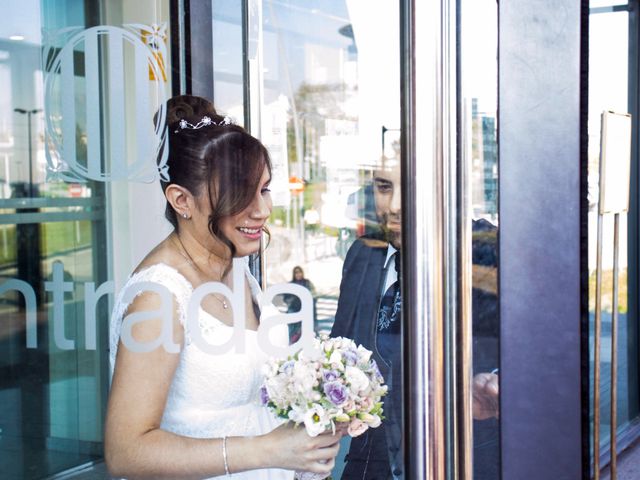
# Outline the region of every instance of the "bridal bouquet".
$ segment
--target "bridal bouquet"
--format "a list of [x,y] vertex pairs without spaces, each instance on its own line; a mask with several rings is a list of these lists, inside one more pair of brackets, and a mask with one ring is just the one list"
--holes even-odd
[[353,340],[341,337],[331,338],[326,335],[322,335],[314,339],[312,352],[301,351],[285,360],[270,360],[265,366],[265,381],[261,389],[261,401],[278,416],[304,426],[311,437],[330,429],[335,431],[336,423],[348,424],[348,435],[355,437],[363,433],[369,428],[376,428],[381,424],[383,411],[381,398],[386,394],[387,388],[375,361],[371,357],[372,352],[361,346],[356,346]]

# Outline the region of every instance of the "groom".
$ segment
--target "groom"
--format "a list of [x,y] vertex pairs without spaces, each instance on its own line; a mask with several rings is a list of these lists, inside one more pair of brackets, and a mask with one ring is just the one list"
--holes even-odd
[[344,264],[337,311],[331,335],[349,337],[371,350],[389,389],[384,406],[385,419],[380,427],[367,430],[362,436],[352,439],[342,479],[374,479],[403,478],[401,379],[400,295],[399,276],[401,240],[400,169],[396,159],[385,159],[385,164],[373,175],[373,195],[380,231],[358,238],[347,252]]
[[[401,234],[400,166],[398,159],[385,159],[380,169],[374,172],[373,193],[376,215],[380,228],[378,232],[364,236],[355,241],[348,252],[344,263],[338,307],[331,335],[349,337],[371,350],[390,391],[385,398],[384,413],[386,418],[380,427],[368,430],[362,435],[353,439],[348,453],[342,479],[384,480],[405,478],[402,445],[402,431],[401,308],[400,270]],[[474,419],[497,417],[498,380],[495,374],[484,373],[476,376],[473,383],[474,409]]]

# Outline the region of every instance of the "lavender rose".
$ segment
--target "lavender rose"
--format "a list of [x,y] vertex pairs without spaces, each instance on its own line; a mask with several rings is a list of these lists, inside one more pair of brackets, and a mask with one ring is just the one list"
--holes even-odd
[[333,382],[337,380],[338,378],[338,372],[334,370],[324,370],[322,371],[323,381],[326,382]]
[[374,376],[375,379],[379,381],[383,381],[383,378],[376,361],[373,359],[371,359],[370,364],[370,368],[373,372]]
[[344,385],[338,382],[329,382],[324,384],[324,392],[327,397],[334,405],[339,406],[345,403],[348,397],[347,394],[348,394],[347,390]]
[[286,375],[290,375],[293,371],[295,365],[295,361],[291,360],[287,360],[289,361],[284,362],[280,368],[280,371],[284,372]]
[[268,392],[266,386],[263,385],[260,389],[260,398],[262,405],[267,405],[267,404],[269,401],[269,397]]
[[354,366],[357,364],[358,356],[357,352],[354,350],[345,350],[342,354],[343,359],[345,364],[349,366]]

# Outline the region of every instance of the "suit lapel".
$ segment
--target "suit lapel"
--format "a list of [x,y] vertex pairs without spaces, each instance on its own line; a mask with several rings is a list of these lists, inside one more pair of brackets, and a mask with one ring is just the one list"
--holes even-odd
[[347,256],[340,288],[340,296],[334,326],[332,330],[332,336],[345,336],[363,344],[370,349],[368,334],[368,326],[377,308],[379,286],[382,273],[382,268],[386,249],[369,247],[360,238],[352,246]]

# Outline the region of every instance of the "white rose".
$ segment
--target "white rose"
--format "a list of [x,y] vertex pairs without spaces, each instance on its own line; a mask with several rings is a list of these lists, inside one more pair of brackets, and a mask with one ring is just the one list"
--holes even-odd
[[320,361],[324,359],[324,354],[322,349],[320,345],[317,346],[309,350],[307,357],[312,361]]
[[359,368],[351,366],[347,366],[345,370],[345,376],[347,381],[350,385],[351,390],[356,393],[363,391],[369,387],[369,381],[367,377]]
[[291,409],[288,414],[289,419],[296,423],[300,423],[304,422],[304,412],[300,407],[296,405],[292,405]]
[[279,366],[278,362],[274,361],[275,360],[271,360],[269,361],[268,361],[262,366],[261,371],[262,374],[267,377],[272,377],[276,375],[278,371]]
[[315,369],[311,367],[307,364],[301,362],[297,362],[294,367],[293,372],[293,377],[295,385],[296,391],[303,394],[310,393],[316,380],[316,373]]
[[265,385],[270,399],[275,403],[280,406],[286,405],[288,402],[288,382],[280,376],[278,376],[268,380]]
[[323,348],[325,352],[329,352],[330,351],[334,348],[335,340],[333,339],[327,339],[323,344]]
[[358,357],[360,362],[363,363],[368,363],[372,354],[372,352],[361,345],[359,345],[357,349]]
[[342,361],[342,354],[341,352],[336,350],[331,355],[329,359],[329,363],[333,366],[332,367],[338,370],[344,370],[344,365]]
[[344,342],[343,344],[346,349],[352,350],[356,350],[357,348],[356,344],[352,339],[344,338],[343,341]]

